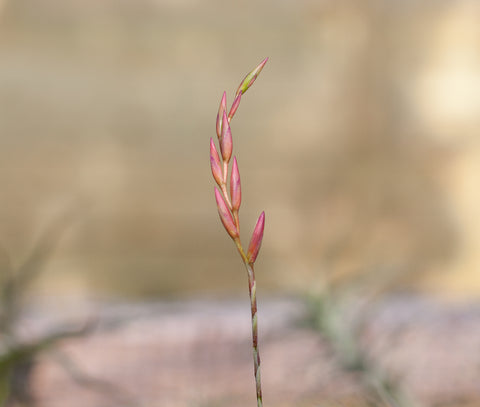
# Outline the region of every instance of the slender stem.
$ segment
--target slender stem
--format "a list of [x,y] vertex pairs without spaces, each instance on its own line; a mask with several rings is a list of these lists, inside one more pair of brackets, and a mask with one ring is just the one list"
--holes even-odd
[[248,275],[249,291],[251,306],[252,330],[252,345],[253,349],[254,369],[254,373],[256,385],[257,407],[262,407],[263,403],[262,402],[261,376],[260,371],[260,357],[258,347],[258,335],[257,312],[256,289],[256,284],[254,271],[253,264],[245,263]]
[[263,407],[261,383],[260,364],[260,357],[258,347],[258,324],[257,311],[256,288],[256,282],[253,264],[250,263],[244,251],[239,238],[233,240],[234,241],[247,270],[248,278],[249,292],[251,307],[252,333],[252,342],[254,365],[254,372],[256,387],[257,407]]

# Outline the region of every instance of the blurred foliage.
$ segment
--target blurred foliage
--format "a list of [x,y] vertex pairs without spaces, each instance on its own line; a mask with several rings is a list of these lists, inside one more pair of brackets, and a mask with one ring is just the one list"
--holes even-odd
[[52,349],[58,342],[70,337],[83,335],[91,331],[92,325],[88,324],[80,329],[57,327],[50,333],[45,333],[42,337],[25,338],[19,333],[20,323],[25,304],[25,298],[28,294],[34,281],[42,271],[70,220],[67,215],[53,224],[40,237],[23,263],[16,268],[12,264],[7,253],[1,250],[2,268],[0,288],[0,406],[22,406],[33,405],[33,401],[30,387],[30,376],[38,355],[45,351]]
[[364,326],[364,317],[367,313],[369,304],[364,302],[359,305],[358,300],[352,307],[355,311],[353,317],[346,312],[345,298],[337,294],[333,295],[326,290],[321,296],[310,296],[307,300],[309,312],[306,322],[315,329],[327,340],[332,353],[345,371],[357,375],[364,389],[367,405],[397,407],[420,407],[419,403],[406,394],[400,383],[391,377],[371,360],[369,358],[366,350],[361,344],[361,337]]

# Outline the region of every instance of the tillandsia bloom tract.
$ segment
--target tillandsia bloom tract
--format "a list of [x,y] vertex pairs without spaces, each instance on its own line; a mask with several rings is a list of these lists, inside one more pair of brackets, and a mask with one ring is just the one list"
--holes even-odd
[[[254,267],[262,242],[265,222],[265,215],[263,211],[259,217],[253,232],[247,252],[243,248],[240,237],[239,211],[241,203],[241,190],[240,175],[236,156],[233,157],[230,175],[229,179],[229,163],[232,157],[233,147],[233,141],[230,123],[238,108],[243,95],[255,81],[268,60],[266,57],[262,62],[243,79],[237,90],[230,110],[227,113],[227,100],[225,91],[221,99],[216,121],[216,130],[220,152],[220,155],[212,137],[210,141],[210,160],[212,175],[218,187],[214,188],[216,202],[220,219],[227,232],[234,242],[247,270],[251,308],[252,328],[252,340],[254,364],[254,372],[256,387],[257,407],[262,407],[262,394],[260,372],[260,358],[258,348],[256,285]],[[229,191],[226,187],[229,183]]]

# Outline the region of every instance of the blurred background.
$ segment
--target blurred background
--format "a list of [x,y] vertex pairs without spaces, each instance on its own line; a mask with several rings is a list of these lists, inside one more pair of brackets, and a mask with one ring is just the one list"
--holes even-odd
[[215,119],[222,91],[226,90],[229,104],[243,76],[267,56],[271,58],[253,88],[246,93],[231,127],[242,180],[243,203],[240,214],[243,240],[247,242],[260,211],[266,211],[266,232],[257,265],[259,296],[314,295],[330,287],[378,287],[378,291],[426,294],[449,299],[478,299],[480,289],[480,2],[473,0],[273,0],[232,3],[218,0],[0,0],[0,262],[4,270],[15,270],[28,259],[43,270],[29,290],[29,298],[64,300],[98,298],[139,300],[193,298],[245,298],[247,286],[245,272],[234,246],[218,220],[208,156],[209,137],[215,137]]
[[480,4],[476,1],[269,1],[235,6],[219,1],[177,0],[103,1],[2,1],[0,27],[0,184],[3,198],[0,213],[0,244],[15,263],[23,259],[45,229],[68,213],[57,247],[36,289],[43,295],[125,295],[138,297],[175,296],[179,294],[220,295],[245,291],[245,276],[237,255],[218,220],[208,159],[208,138],[214,135],[215,118],[221,93],[226,89],[230,102],[241,78],[267,55],[270,61],[258,81],[244,99],[233,123],[234,151],[238,157],[244,195],[241,217],[246,241],[261,210],[267,211],[267,225],[258,276],[262,289],[274,292],[302,292],[327,280],[340,281],[367,275],[396,282],[398,288],[439,291],[448,295],[477,295],[480,291],[480,190],[479,186],[480,70]]

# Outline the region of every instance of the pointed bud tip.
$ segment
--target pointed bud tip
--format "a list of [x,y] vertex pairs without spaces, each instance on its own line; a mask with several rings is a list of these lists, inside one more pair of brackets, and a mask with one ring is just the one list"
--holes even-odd
[[269,59],[269,57],[266,57],[259,65],[259,67],[263,68],[268,61]]
[[260,73],[263,68],[268,61],[269,58],[267,56],[261,63],[257,65],[257,67],[253,70],[252,70],[251,74],[254,74],[256,77]]

